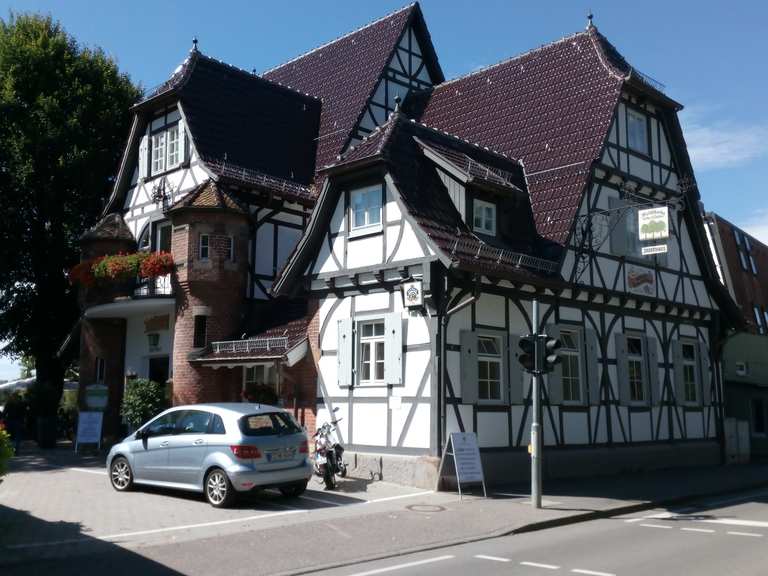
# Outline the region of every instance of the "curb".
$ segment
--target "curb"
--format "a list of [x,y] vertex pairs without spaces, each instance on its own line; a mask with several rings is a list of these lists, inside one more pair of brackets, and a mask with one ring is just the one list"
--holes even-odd
[[358,564],[401,557],[417,553],[443,549],[444,548],[532,532],[627,514],[631,514],[660,507],[673,506],[704,498],[708,498],[758,489],[768,486],[768,479],[742,486],[687,495],[614,507],[604,510],[579,513],[543,521],[530,523],[515,529],[503,529],[480,535],[464,537],[424,546],[403,549],[396,552],[381,554],[374,554],[347,561],[317,565],[312,567],[275,573],[271,576],[302,576],[328,570],[347,567]]

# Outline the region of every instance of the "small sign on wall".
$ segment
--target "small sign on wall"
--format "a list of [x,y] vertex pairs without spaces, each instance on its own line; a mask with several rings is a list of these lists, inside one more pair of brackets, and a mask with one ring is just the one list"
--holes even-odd
[[626,287],[628,292],[635,294],[647,296],[656,296],[656,278],[653,270],[632,265],[627,265],[625,269],[626,273]]
[[638,210],[638,223],[639,239],[643,241],[667,239],[669,236],[669,220],[668,207],[658,207]]
[[420,280],[402,283],[402,288],[403,300],[404,306],[409,308],[416,307],[421,307],[423,303],[422,281]]

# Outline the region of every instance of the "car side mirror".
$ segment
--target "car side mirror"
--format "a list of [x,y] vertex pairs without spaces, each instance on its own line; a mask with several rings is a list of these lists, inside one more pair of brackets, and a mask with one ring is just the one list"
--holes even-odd
[[148,437],[148,433],[146,429],[139,429],[135,434],[135,438],[138,440],[142,440]]

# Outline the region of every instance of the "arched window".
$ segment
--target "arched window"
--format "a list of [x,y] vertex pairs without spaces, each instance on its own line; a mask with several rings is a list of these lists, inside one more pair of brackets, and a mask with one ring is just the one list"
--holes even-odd
[[141,251],[150,251],[151,247],[151,234],[150,236],[151,225],[147,224],[143,229],[139,237],[138,244],[138,249]]

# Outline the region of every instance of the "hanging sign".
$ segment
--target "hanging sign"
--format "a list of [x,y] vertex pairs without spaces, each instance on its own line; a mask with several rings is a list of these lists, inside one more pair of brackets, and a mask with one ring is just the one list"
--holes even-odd
[[447,457],[451,457],[453,461],[457,485],[460,497],[462,496],[461,484],[482,484],[485,497],[486,491],[482,463],[476,433],[451,432],[444,449],[438,474],[438,483],[442,477]]
[[667,239],[669,236],[669,220],[668,207],[658,207],[638,210],[638,223],[639,239],[643,241]]
[[103,410],[107,408],[109,390],[107,386],[99,384],[94,384],[92,385],[88,385],[85,389],[85,403],[88,408],[92,410]]
[[423,304],[422,280],[418,280],[416,281],[406,282],[402,284],[403,301],[405,307],[421,307]]
[[77,452],[80,444],[96,444],[100,449],[103,417],[103,412],[90,411],[92,412],[80,412],[78,418],[78,424],[75,445],[75,452]]

